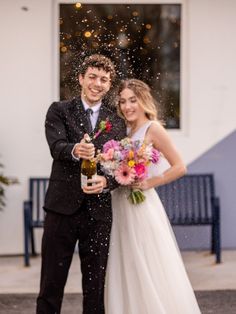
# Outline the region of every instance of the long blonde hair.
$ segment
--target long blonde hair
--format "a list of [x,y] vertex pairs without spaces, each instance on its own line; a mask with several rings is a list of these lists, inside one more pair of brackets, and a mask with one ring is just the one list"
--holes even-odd
[[[118,98],[120,94],[125,88],[127,88],[133,91],[138,100],[139,105],[141,106],[145,113],[147,118],[150,120],[157,120],[157,102],[156,102],[151,94],[151,90],[149,86],[147,84],[140,80],[136,79],[129,79],[125,80],[122,80],[118,90]],[[117,109],[120,116],[124,118],[124,117],[120,109],[119,102],[119,98],[118,100],[118,104]]]

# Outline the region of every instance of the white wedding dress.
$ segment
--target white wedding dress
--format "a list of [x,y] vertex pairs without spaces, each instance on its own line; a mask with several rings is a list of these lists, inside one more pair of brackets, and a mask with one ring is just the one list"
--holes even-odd
[[[120,187],[113,192],[112,196],[113,218],[110,246],[106,277],[105,294],[105,314],[197,314],[201,313],[192,288],[185,270],[181,256],[171,227],[162,204],[156,192],[153,188],[144,192],[146,197],[143,203],[136,205],[131,204],[127,198],[129,192],[125,187]],[[135,139],[143,140],[147,130],[152,122],[150,120],[138,130],[132,138]],[[158,165],[155,165],[156,169],[151,165],[149,176],[153,176],[158,170]]]

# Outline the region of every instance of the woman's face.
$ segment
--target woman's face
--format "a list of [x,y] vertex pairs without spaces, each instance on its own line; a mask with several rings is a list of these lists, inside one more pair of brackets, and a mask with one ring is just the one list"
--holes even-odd
[[139,105],[138,99],[137,97],[131,89],[127,88],[126,88],[121,91],[120,96],[119,103],[120,109],[125,118],[128,122],[135,122],[140,119],[142,119],[145,117],[145,113],[143,108]]

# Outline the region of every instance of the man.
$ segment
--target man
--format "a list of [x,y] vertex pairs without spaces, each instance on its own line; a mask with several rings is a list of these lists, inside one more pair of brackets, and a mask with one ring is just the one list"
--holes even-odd
[[[105,142],[111,139],[121,140],[126,134],[126,128],[123,120],[117,116],[116,110],[106,105],[103,100],[110,88],[115,76],[114,66],[110,59],[101,55],[93,55],[86,58],[80,69],[79,80],[81,87],[81,96],[70,101],[56,102],[51,105],[46,116],[46,136],[53,159],[52,169],[44,207],[46,214],[42,244],[42,262],[40,291],[37,301],[37,314],[43,314],[60,313],[65,284],[77,240],[79,240],[79,253],[81,262],[83,297],[83,314],[104,314],[104,305],[103,301],[105,274],[108,254],[110,233],[112,218],[110,190],[114,189],[117,185],[113,178],[103,175],[99,168],[97,178],[92,180],[92,186],[81,187],[81,159],[91,159],[94,155],[96,149],[101,149]],[[84,134],[89,133],[94,126],[94,134],[99,130],[99,124],[108,118],[111,125],[111,130],[101,132],[99,136],[90,143],[84,142]],[[86,115],[86,109],[92,109],[92,114]]]

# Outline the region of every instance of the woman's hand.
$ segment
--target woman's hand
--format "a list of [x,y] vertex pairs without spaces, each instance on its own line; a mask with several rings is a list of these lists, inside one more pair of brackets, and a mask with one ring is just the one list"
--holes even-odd
[[135,182],[134,184],[131,185],[132,190],[133,189],[147,190],[150,189],[152,187],[150,183],[150,180],[148,179],[146,179],[139,182]]

